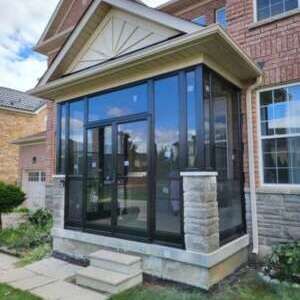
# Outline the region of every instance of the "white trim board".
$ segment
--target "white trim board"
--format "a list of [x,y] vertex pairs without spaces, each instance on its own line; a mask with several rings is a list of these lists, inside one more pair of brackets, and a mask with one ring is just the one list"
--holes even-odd
[[165,13],[139,4],[131,1],[125,0],[95,0],[92,4],[88,9],[83,17],[77,26],[74,30],[65,44],[44,75],[38,86],[45,85],[49,80],[54,73],[62,62],[65,57],[70,51],[75,42],[79,36],[82,32],[101,5],[105,4],[109,6],[118,8],[124,11],[128,12],[164,26],[173,29],[182,33],[194,33],[204,28],[193,23]]

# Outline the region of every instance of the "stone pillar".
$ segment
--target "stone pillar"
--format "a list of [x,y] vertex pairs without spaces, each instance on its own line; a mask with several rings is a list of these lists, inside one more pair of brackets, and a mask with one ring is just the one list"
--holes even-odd
[[194,252],[209,253],[215,251],[220,247],[219,240],[219,213],[217,199],[217,172],[182,172],[181,175],[183,177],[184,225],[185,240],[186,250]]
[[54,222],[54,228],[64,228],[64,224],[65,194],[65,175],[54,175],[52,179],[51,183],[47,184],[46,189],[46,208],[49,209],[53,216]]

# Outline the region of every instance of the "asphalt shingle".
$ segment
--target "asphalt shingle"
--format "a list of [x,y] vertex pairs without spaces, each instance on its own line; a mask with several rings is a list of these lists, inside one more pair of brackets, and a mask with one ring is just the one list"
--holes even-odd
[[40,98],[26,94],[26,93],[11,89],[3,87],[0,87],[0,107],[14,109],[31,112],[34,112],[47,103],[46,102],[46,101]]

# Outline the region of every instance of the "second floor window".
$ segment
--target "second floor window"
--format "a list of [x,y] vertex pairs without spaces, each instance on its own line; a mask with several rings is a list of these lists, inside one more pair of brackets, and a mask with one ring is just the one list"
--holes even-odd
[[202,16],[200,16],[192,20],[193,22],[201,26],[205,26],[207,25],[206,18],[203,14]]
[[297,8],[299,7],[298,2],[298,0],[257,0],[257,19],[258,21],[272,17],[283,13]]
[[215,19],[216,23],[220,25],[225,29],[227,28],[227,20],[226,11],[225,7],[220,7],[222,8],[217,9],[215,13]]

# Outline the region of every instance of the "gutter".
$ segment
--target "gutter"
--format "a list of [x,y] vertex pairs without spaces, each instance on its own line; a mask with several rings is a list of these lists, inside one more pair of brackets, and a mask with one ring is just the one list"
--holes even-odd
[[261,85],[262,81],[262,76],[259,76],[254,84],[248,87],[246,91],[247,120],[248,142],[248,148],[249,170],[249,176],[250,196],[251,208],[252,226],[252,230],[253,248],[252,252],[257,255],[259,252],[258,224],[257,215],[257,201],[256,192],[255,171],[255,167],[253,134],[252,105],[252,93],[255,89]]

